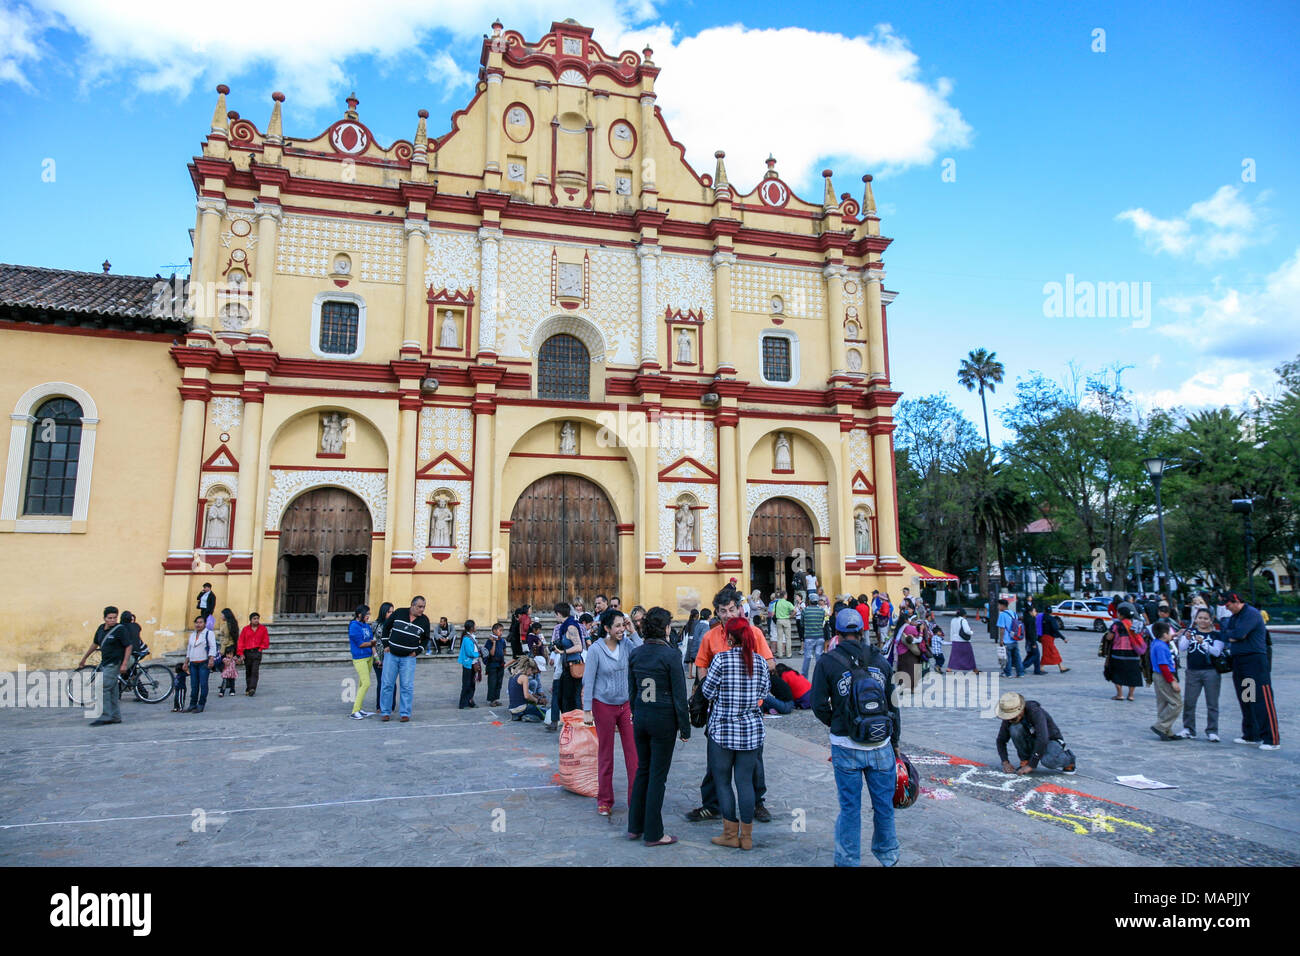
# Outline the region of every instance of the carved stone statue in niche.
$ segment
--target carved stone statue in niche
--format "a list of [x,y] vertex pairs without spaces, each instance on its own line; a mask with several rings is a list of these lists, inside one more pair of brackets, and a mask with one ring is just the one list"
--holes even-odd
[[680,364],[692,364],[692,344],[690,332],[685,328],[680,328],[677,337],[677,354],[676,361]]
[[344,437],[344,428],[341,416],[336,412],[323,416],[322,423],[321,451],[326,454],[339,454],[343,453]]
[[559,263],[557,269],[557,295],[580,298],[584,295],[583,282],[583,268],[581,264],[567,263]]
[[565,422],[561,428],[560,437],[560,454],[565,455],[577,455],[578,451],[577,444],[577,436],[576,429],[572,422]]
[[431,517],[431,525],[430,546],[434,548],[451,548],[454,515],[445,495],[438,495],[435,499]]
[[458,348],[458,333],[454,313],[450,310],[444,310],[440,333],[439,348]]
[[683,501],[678,506],[675,521],[676,534],[675,538],[677,551],[695,551],[695,516],[688,502]]
[[866,555],[871,553],[871,546],[868,516],[861,512],[856,512],[854,518],[855,542],[857,554]]
[[775,471],[788,471],[793,470],[790,442],[788,436],[783,433],[778,433],[775,442]]
[[860,371],[862,367],[862,361],[861,354],[856,350],[848,350],[846,357],[846,363],[848,371]]
[[223,495],[219,495],[207,504],[204,526],[203,548],[208,549],[223,550],[228,548],[230,524],[230,508],[228,498]]

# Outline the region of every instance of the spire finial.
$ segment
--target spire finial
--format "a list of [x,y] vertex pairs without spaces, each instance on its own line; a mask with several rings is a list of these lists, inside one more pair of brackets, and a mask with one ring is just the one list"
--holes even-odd
[[359,103],[354,90],[346,99],[348,109],[345,114],[346,118],[355,120],[358,116],[356,108]]
[[770,152],[765,162],[767,170],[764,176],[765,179],[776,178],[780,177],[775,168],[775,166],[777,161]]
[[838,205],[832,183],[832,170],[828,169],[823,169],[822,174],[825,180],[823,205],[825,209],[829,209],[837,207]]
[[211,131],[212,135],[224,136],[228,135],[229,124],[226,106],[226,96],[230,91],[226,84],[219,84],[216,88],[218,96],[211,124]]
[[870,173],[862,177],[864,184],[863,213],[873,215],[876,213],[876,206],[872,186],[873,177]]

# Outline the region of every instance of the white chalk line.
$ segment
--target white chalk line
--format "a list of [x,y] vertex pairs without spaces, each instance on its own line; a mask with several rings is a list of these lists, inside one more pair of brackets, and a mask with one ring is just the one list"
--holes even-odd
[[[239,808],[228,810],[204,810],[207,818],[219,818],[236,814],[331,807],[399,801],[430,799],[528,791],[563,789],[559,784],[524,787],[498,788],[484,790],[421,794],[344,800],[275,806]],[[53,826],[86,825],[121,822],[135,822],[166,819],[193,818],[195,812],[190,812],[117,817],[62,820],[7,824],[0,824],[0,830]]]

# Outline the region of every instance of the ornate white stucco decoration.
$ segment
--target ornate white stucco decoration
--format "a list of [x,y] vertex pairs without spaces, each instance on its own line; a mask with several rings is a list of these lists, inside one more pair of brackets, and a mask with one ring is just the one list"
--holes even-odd
[[425,269],[425,287],[431,287],[436,292],[442,289],[467,291],[480,285],[479,271],[480,263],[477,237],[473,233],[431,230],[428,241]]
[[386,532],[387,476],[386,472],[364,472],[330,469],[308,470],[288,470],[270,469],[271,486],[268,494],[266,513],[266,531],[279,531],[280,522],[284,512],[293,499],[303,492],[318,487],[339,487],[355,493],[366,503],[372,517],[372,530],[377,533]]
[[230,397],[217,397],[212,399],[209,406],[210,416],[210,424],[215,428],[221,431],[226,432],[241,424],[243,403],[241,399]]
[[574,315],[558,315],[547,319],[536,326],[533,331],[530,351],[535,354],[546,340],[557,334],[568,334],[578,339],[587,348],[591,362],[595,364],[604,362],[607,357],[607,349],[598,328],[584,316]]
[[819,269],[804,269],[750,264],[738,261],[732,268],[731,303],[733,310],[763,314],[771,314],[773,295],[780,296],[784,303],[783,316],[799,318],[821,318],[824,313],[824,281]]
[[399,283],[404,281],[405,243],[402,225],[308,216],[285,215],[279,233],[276,251],[276,270],[281,273],[322,278],[332,274],[332,256],[343,251],[353,257],[357,276],[360,280]]
[[433,478],[416,480],[414,542],[417,555],[427,557],[431,550],[429,546],[431,513],[430,498],[438,489],[445,489],[451,492],[457,504],[453,509],[453,549],[462,562],[468,561],[469,553],[472,486],[470,481]]
[[659,551],[662,556],[675,553],[675,507],[680,496],[684,494],[692,495],[706,510],[694,512],[699,525],[700,554],[708,561],[716,562],[718,553],[718,525],[717,486],[685,482],[661,482],[658,486],[659,516]]
[[[717,464],[716,433],[712,420],[700,416],[663,414],[658,421],[658,437],[659,443],[657,457],[659,468],[666,468],[684,457],[689,457],[716,472]],[[685,477],[694,477],[685,470],[686,466],[673,473]]]
[[746,511],[744,527],[748,527],[757,508],[766,500],[777,497],[787,497],[803,503],[813,515],[815,520],[814,536],[824,536],[829,534],[830,527],[827,486],[821,485],[770,484],[748,483],[746,493]]
[[665,308],[685,311],[702,309],[705,321],[712,320],[714,312],[714,272],[709,258],[705,256],[664,255],[660,257],[658,265],[658,301],[657,306],[660,316]]
[[[444,452],[448,452],[469,468],[473,445],[472,415],[468,408],[426,407],[420,411],[418,435],[418,453],[420,466]],[[455,470],[451,463],[444,463],[448,469]]]
[[531,357],[530,346],[535,325],[556,312],[550,302],[551,243],[506,238],[500,242],[499,261],[497,352],[501,357]]
[[200,482],[199,497],[207,499],[211,498],[211,493],[214,488],[223,487],[228,490],[232,498],[238,498],[238,480],[235,474],[227,472],[225,473],[206,473],[201,476]]
[[850,473],[860,470],[871,481],[870,454],[870,437],[866,429],[854,429],[849,432],[848,447],[848,454]]
[[590,308],[588,317],[600,330],[607,344],[608,352],[605,360],[617,364],[636,364],[640,335],[640,269],[635,252],[609,249],[597,249],[590,252]]

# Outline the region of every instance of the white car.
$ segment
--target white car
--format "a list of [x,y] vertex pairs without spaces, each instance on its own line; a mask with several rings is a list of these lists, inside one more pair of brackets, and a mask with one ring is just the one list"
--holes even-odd
[[1070,627],[1104,633],[1113,621],[1105,606],[1082,600],[1066,600],[1052,607],[1051,611],[1062,628]]

